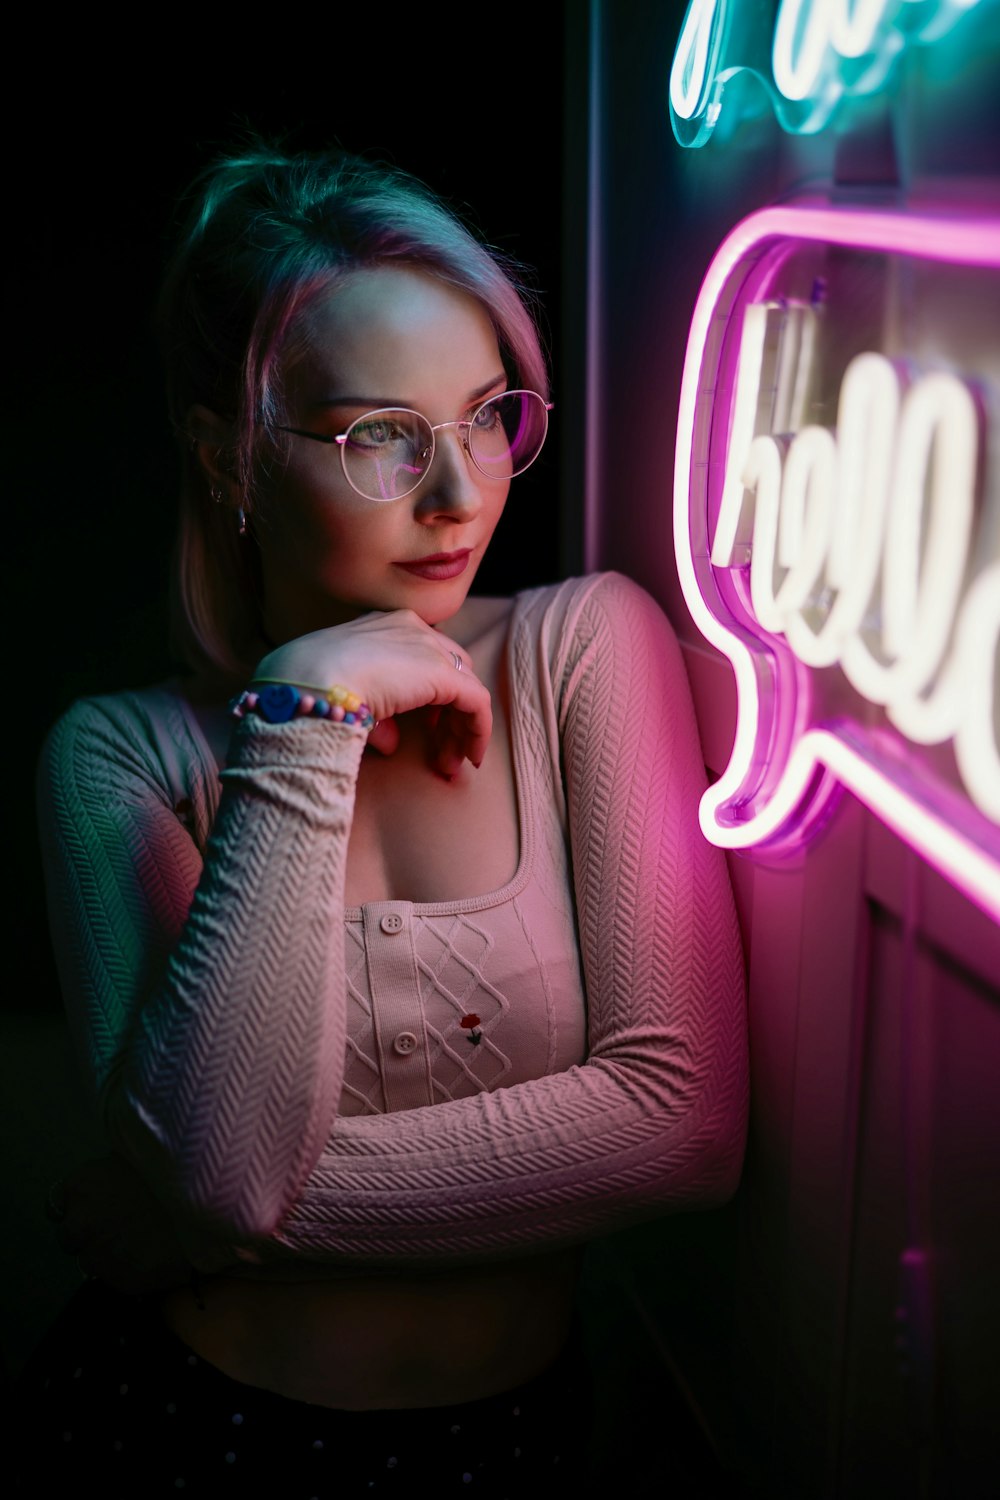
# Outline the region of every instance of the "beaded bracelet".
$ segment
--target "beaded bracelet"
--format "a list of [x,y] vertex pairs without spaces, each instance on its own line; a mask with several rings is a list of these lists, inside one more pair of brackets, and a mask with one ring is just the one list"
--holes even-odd
[[356,725],[370,731],[377,723],[368,706],[358,696],[342,686],[334,686],[328,689],[280,680],[261,680],[259,687],[252,685],[232,700],[229,708],[234,718],[242,719],[247,713],[254,713],[271,723],[285,723],[297,717],[327,718],[334,722]]

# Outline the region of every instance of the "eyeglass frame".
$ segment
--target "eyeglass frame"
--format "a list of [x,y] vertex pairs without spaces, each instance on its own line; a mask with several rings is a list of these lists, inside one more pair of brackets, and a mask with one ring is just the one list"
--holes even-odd
[[[309,439],[328,445],[338,445],[345,479],[352,489],[363,498],[377,504],[391,503],[413,494],[420,486],[430,471],[436,451],[436,432],[449,427],[470,429],[480,413],[487,405],[508,396],[530,395],[541,401],[545,414],[545,427],[538,450],[528,464],[507,478],[518,477],[529,469],[540,455],[548,432],[548,413],[554,409],[554,403],[545,401],[538,392],[523,388],[496,393],[479,404],[470,418],[433,424],[421,413],[414,409],[398,406],[377,408],[356,417],[342,434],[322,434],[278,424],[277,430]],[[353,428],[364,421],[390,412],[402,412],[416,417],[425,422],[431,433],[430,453],[425,470],[411,488],[391,497],[372,496],[359,489],[348,474],[344,447]],[[477,471],[489,479],[498,479],[480,466],[474,456],[466,433],[460,438],[467,457]]]

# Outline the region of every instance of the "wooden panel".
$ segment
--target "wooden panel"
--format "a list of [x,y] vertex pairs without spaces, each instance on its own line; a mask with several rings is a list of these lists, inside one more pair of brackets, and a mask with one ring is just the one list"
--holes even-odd
[[1000,1386],[995,1352],[1000,1331],[995,1267],[1000,1260],[997,1163],[1000,1153],[1000,932],[882,829],[872,830],[872,957],[868,987],[868,1018],[843,1414],[842,1494],[892,1484],[898,1493],[974,1496],[995,1493],[994,1441]]

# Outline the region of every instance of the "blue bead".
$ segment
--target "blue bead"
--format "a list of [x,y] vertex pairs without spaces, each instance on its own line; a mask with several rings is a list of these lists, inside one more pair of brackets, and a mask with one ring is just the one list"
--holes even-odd
[[346,712],[344,718],[344,722],[352,725],[357,722],[356,715],[352,712]]
[[260,688],[258,696],[258,711],[265,720],[272,723],[282,723],[290,721],[294,717],[301,693],[291,684],[266,684]]
[[312,716],[323,718],[328,716],[330,712],[330,705],[325,699],[317,698],[312,711]]

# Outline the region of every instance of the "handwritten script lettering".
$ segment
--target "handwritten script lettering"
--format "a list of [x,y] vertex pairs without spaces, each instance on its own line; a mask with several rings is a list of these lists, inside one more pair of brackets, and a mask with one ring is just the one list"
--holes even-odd
[[912,742],[930,744],[953,740],[962,777],[970,798],[987,816],[1000,823],[1000,758],[996,736],[997,688],[994,663],[1000,641],[1000,558],[974,558],[980,410],[969,386],[952,373],[932,372],[908,382],[905,372],[882,354],[864,352],[849,363],[840,388],[836,431],[809,424],[794,434],[749,431],[748,413],[760,410],[768,318],[774,324],[774,304],[747,307],[743,349],[752,352],[739,368],[733,432],[711,558],[716,567],[745,566],[749,531],[749,601],[752,615],[765,632],[783,636],[800,661],[811,667],[839,665],[852,686],[870,702],[884,706],[889,720]]
[[681,146],[702,146],[719,122],[725,104],[727,117],[759,112],[759,105],[769,99],[781,127],[792,133],[811,134],[823,129],[843,100],[871,95],[887,87],[893,67],[908,46],[935,44],[982,0],[782,0],[777,12],[770,55],[770,73],[754,61],[760,53],[757,10],[739,0],[690,0],[674,55],[669,82],[669,101],[673,130]]

